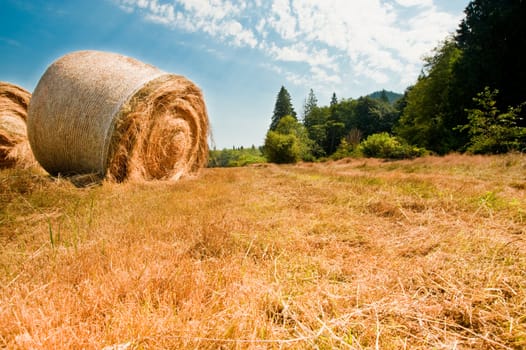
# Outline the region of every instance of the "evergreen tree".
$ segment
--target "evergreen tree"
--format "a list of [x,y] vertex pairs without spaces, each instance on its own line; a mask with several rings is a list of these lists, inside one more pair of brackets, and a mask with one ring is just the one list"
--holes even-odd
[[283,117],[289,115],[296,119],[297,119],[296,113],[292,105],[291,98],[289,93],[284,86],[282,86],[277,96],[273,114],[270,127],[270,130],[273,131],[276,129],[279,122]]
[[328,117],[328,110],[324,107],[318,107],[318,101],[312,89],[311,88],[305,101],[304,108],[304,114],[303,123],[307,131],[308,137],[312,141],[311,150],[314,156],[319,157],[326,155],[323,148],[326,138],[326,124]]
[[318,101],[316,97],[312,88],[311,88],[303,106],[303,121],[305,122],[306,120],[313,111],[314,109],[318,107],[317,105]]
[[336,106],[338,104],[338,100],[335,92],[334,91],[331,98],[330,105],[331,107]]
[[345,134],[345,125],[342,120],[340,113],[339,114],[338,101],[335,92],[333,92],[330,103],[330,111],[329,118],[326,124],[326,130],[327,134],[325,142],[324,147],[326,154],[330,155],[334,153],[338,147],[341,141]]

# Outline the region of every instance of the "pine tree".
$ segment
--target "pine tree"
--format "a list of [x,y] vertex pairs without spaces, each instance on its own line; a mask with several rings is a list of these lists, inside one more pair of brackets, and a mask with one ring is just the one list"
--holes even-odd
[[326,128],[327,134],[324,149],[327,154],[331,154],[335,152],[344,134],[345,124],[341,120],[338,110],[338,100],[335,92],[333,92],[330,103],[330,111],[329,118],[326,124]]
[[317,105],[318,101],[316,97],[312,88],[311,88],[303,106],[303,121],[305,122],[306,119],[308,119],[313,110],[318,107]]
[[270,127],[270,132],[276,130],[278,124],[281,119],[285,116],[289,115],[296,119],[297,119],[296,112],[295,112],[291,102],[291,97],[289,93],[284,86],[282,86],[277,96],[277,97],[273,114]]
[[320,107],[317,105],[318,101],[312,89],[311,88],[309,94],[305,101],[304,108],[303,124],[306,128],[308,134],[308,138],[312,141],[312,153],[316,156],[324,156],[326,152],[322,149],[326,139],[326,123],[329,115],[327,107]]
[[335,107],[338,103],[338,100],[335,92],[334,91],[331,98],[330,105],[331,107]]

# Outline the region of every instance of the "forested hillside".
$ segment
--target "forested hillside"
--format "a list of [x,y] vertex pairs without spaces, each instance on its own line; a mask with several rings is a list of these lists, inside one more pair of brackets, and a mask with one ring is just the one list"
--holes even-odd
[[386,91],[388,90],[382,89],[384,90],[376,91],[368,95],[367,96],[374,99],[379,99],[387,102],[394,103],[402,97],[403,97],[403,94],[391,91]]

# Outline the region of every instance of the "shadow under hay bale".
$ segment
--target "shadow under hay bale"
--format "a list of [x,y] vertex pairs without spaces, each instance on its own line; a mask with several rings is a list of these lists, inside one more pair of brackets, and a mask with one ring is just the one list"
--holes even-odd
[[152,66],[118,54],[94,51],[81,51],[71,53],[55,61],[45,72],[34,91],[29,107],[27,128],[30,143],[37,160],[51,175],[96,174],[101,178],[119,182],[127,180],[176,180],[182,176],[195,173],[206,165],[208,154],[208,140],[209,126],[205,103],[200,89],[185,77],[164,72]]
[[27,110],[31,95],[28,91],[18,86],[5,82],[0,82],[0,169],[5,168],[28,168],[37,165],[30,148],[26,130]]

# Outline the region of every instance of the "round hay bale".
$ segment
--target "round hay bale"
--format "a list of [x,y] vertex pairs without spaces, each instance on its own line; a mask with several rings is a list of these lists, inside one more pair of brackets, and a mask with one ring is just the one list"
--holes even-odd
[[118,54],[95,51],[80,51],[67,54],[50,65],[40,80],[33,94],[29,108],[28,121],[28,137],[36,159],[52,175],[97,174],[113,181],[167,179],[175,180],[184,175],[195,173],[207,163],[209,123],[203,96],[200,89],[185,77],[164,72],[152,66]]
[[36,165],[36,162],[31,151],[28,140],[26,130],[27,110],[31,95],[28,91],[18,86],[5,82],[0,82],[0,168],[7,168],[16,167],[27,168]]

